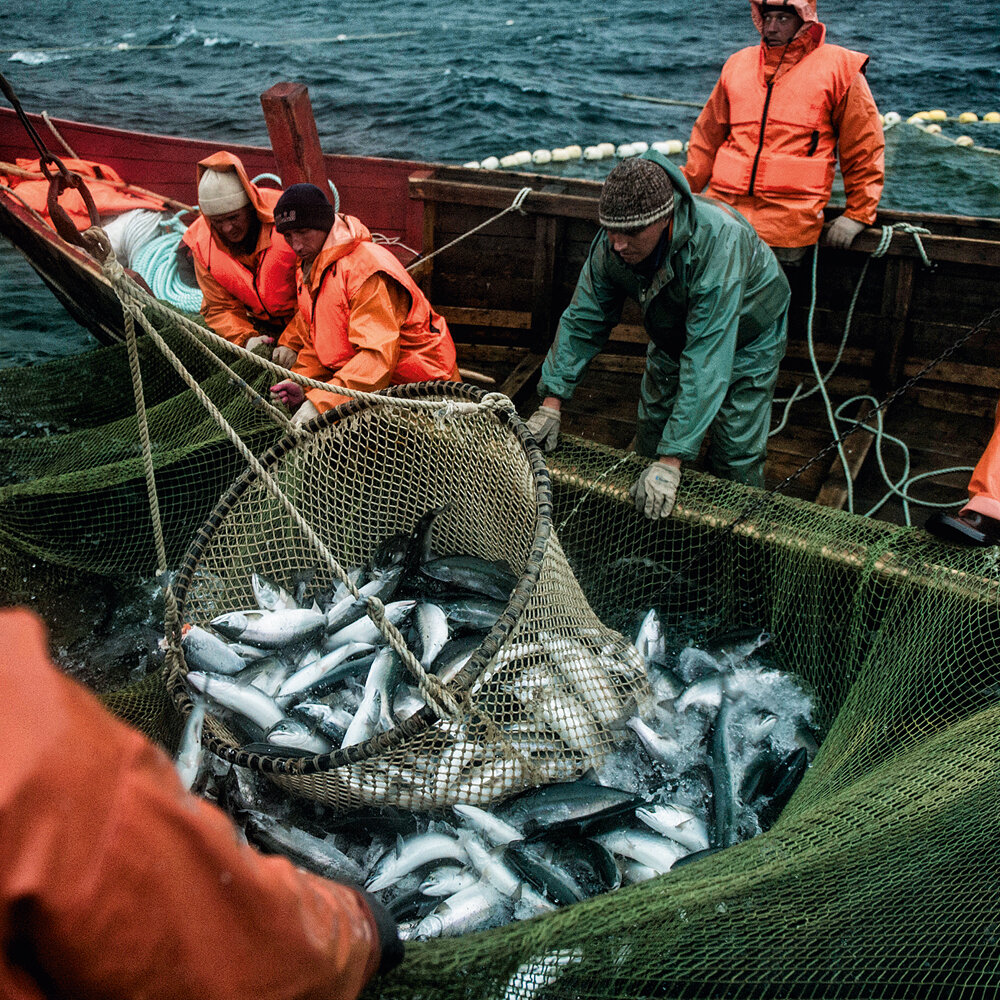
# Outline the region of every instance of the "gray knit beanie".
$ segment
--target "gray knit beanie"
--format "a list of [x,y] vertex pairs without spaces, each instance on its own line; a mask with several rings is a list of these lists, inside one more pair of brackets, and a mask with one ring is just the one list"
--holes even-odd
[[599,222],[606,229],[617,232],[640,231],[653,223],[672,214],[674,201],[674,190],[666,170],[650,159],[630,158],[624,160],[609,173],[602,188],[599,204]]

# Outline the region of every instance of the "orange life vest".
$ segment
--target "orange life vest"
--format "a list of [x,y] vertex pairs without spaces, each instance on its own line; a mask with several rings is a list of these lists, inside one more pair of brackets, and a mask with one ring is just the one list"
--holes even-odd
[[830,196],[835,173],[837,137],[831,123],[831,110],[843,99],[856,76],[867,64],[868,56],[835,45],[821,44],[771,83],[765,83],[762,46],[752,46],[736,52],[725,64],[720,81],[729,97],[729,135],[715,155],[710,187],[722,195],[776,194],[817,200],[820,213]]
[[[163,200],[154,196],[135,193],[118,188],[125,183],[113,168],[95,161],[63,157],[62,162],[68,170],[80,175],[93,199],[99,215],[105,217],[140,208],[158,211],[165,209]],[[47,219],[49,184],[47,179],[23,179],[15,175],[4,175],[9,185],[26,204]],[[82,196],[76,189],[69,188],[60,196],[59,204],[71,217],[78,228],[82,230],[91,226],[89,213]],[[15,165],[25,171],[41,173],[40,160],[18,158]]]
[[[252,270],[227,253],[213,235],[210,224],[204,216],[200,216],[185,232],[184,239],[198,261],[224,289],[245,305],[248,311],[258,319],[269,321],[288,318],[294,313],[296,297],[295,275],[298,258],[283,237],[273,227],[273,222],[266,218],[260,220],[263,230]],[[256,196],[270,213],[281,195],[280,191],[257,187]]]
[[448,380],[455,377],[456,351],[445,319],[434,311],[426,297],[391,251],[370,241],[367,229],[351,217],[341,216],[335,226],[346,220],[361,236],[348,252],[331,260],[329,252],[320,251],[312,270],[320,269],[306,284],[299,273],[298,302],[301,315],[308,320],[311,338],[319,361],[334,373],[355,355],[356,349],[349,339],[350,301],[369,277],[378,272],[387,274],[407,290],[411,298],[411,307],[399,331],[399,355],[389,379],[389,385],[434,380]]

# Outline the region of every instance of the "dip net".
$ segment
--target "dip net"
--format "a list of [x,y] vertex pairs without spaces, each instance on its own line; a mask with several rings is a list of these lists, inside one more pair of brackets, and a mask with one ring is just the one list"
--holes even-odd
[[[311,439],[289,442],[211,366],[192,356],[189,365],[257,455],[274,446],[266,464],[326,534],[345,566],[369,554],[382,532],[409,529],[426,510],[452,502],[432,535],[437,547],[508,560],[519,581],[508,610],[471,672],[435,695],[440,709],[346,762],[333,759],[268,772],[294,794],[347,803],[390,793],[375,772],[453,722],[456,706],[485,739],[517,706],[471,700],[498,654],[546,626],[585,636],[604,629],[600,650],[628,633],[637,615],[655,606],[678,649],[729,628],[766,629],[777,657],[813,691],[820,750],[778,821],[763,834],[665,875],[531,920],[460,938],[408,944],[405,964],[369,994],[395,998],[856,997],[988,997],[1000,986],[998,819],[1000,815],[1000,703],[997,551],[949,548],[918,529],[900,528],[685,472],[674,517],[656,525],[633,513],[627,491],[643,466],[637,457],[569,439],[540,468],[517,425],[457,387],[449,408],[354,402],[340,409]],[[0,490],[0,587],[7,602],[27,600],[53,588],[156,568],[124,348],[115,346],[82,358],[0,374],[5,481]],[[179,567],[183,621],[201,621],[249,601],[248,569],[277,573],[321,565],[232,449],[152,350],[143,370],[168,556]],[[162,740],[177,716],[163,677],[156,675],[104,698],[122,717]],[[484,779],[519,771],[487,760],[482,748],[469,765]],[[223,753],[242,753],[218,719],[210,737]],[[600,754],[617,730],[604,723],[586,752]],[[248,367],[242,377],[260,387],[268,377]],[[516,780],[526,783],[537,773],[522,764]],[[613,659],[628,664],[627,643]]]

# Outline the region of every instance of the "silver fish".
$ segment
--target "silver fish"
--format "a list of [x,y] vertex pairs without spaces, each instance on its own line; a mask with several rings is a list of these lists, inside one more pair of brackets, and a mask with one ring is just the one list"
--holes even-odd
[[291,595],[275,582],[255,572],[251,577],[251,587],[258,604],[262,610],[274,611],[297,608],[298,604]]
[[392,647],[386,646],[379,652],[370,668],[361,703],[342,743],[342,748],[352,746],[365,741],[375,733],[380,719],[386,719],[390,728],[394,725],[390,708],[395,689],[402,675],[402,660]]
[[[380,644],[386,642],[381,630],[367,614],[365,616],[324,638],[322,644],[324,651],[330,651],[348,642],[363,642],[371,644]],[[388,603],[385,607],[385,618],[392,624],[398,626],[401,621],[411,613],[417,602],[413,599]]]
[[184,625],[182,629],[183,636],[181,643],[186,663],[197,670],[234,676],[246,667],[246,662],[237,652],[220,638],[197,625]]
[[670,737],[661,735],[636,716],[628,720],[626,724],[635,732],[643,745],[654,759],[668,763],[676,760],[681,753],[683,749],[678,741]]
[[692,852],[707,849],[710,845],[707,825],[702,817],[691,810],[680,806],[668,804],[656,804],[636,808],[636,817],[656,832],[675,841]]
[[421,649],[420,664],[428,670],[449,639],[449,628],[447,615],[441,607],[431,602],[422,601],[416,605],[413,616],[415,627],[419,636]]
[[463,889],[475,884],[479,881],[478,875],[468,868],[455,865],[441,865],[430,872],[420,884],[419,889],[425,895],[435,897],[445,897],[453,895]]
[[219,704],[247,718],[265,731],[286,716],[274,700],[252,685],[242,685],[223,675],[212,675],[202,672],[190,671],[186,676],[187,682],[196,690],[205,694]]
[[469,859],[460,842],[455,838],[436,831],[428,832],[397,841],[396,850],[387,852],[377,862],[365,886],[371,892],[376,892],[393,884],[406,875],[429,862],[441,860],[457,860],[466,865]]
[[189,791],[194,787],[204,759],[204,750],[202,742],[203,725],[206,712],[206,703],[204,698],[194,698],[193,707],[186,720],[175,762],[183,787]]
[[632,859],[655,870],[661,874],[669,870],[677,860],[690,852],[675,841],[648,830],[619,829],[611,832],[595,835],[591,838],[617,855]]
[[310,662],[305,663],[282,683],[277,693],[278,698],[289,698],[306,690],[337,667],[357,654],[373,649],[371,644],[356,642],[348,642]]
[[325,626],[326,617],[322,612],[312,609],[285,609],[277,611],[252,610],[232,612],[218,617],[211,622],[212,627],[228,638],[270,649],[305,641],[321,632]]
[[317,754],[329,753],[332,749],[332,743],[319,733],[314,733],[306,724],[298,720],[286,718],[278,721],[265,735],[265,740],[272,745],[282,747],[304,750]]
[[433,938],[458,935],[499,925],[512,919],[516,901],[486,882],[480,882],[475,885],[461,891],[443,901],[435,910],[417,925],[416,934],[417,938]]

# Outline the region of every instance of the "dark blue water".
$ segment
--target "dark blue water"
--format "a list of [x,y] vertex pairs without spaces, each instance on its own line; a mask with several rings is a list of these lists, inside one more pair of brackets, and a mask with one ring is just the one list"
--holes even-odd
[[[745,1],[697,5],[670,0],[471,2],[415,0],[407,3],[291,0],[271,6],[245,0],[223,3],[177,0],[169,4],[7,0],[0,11],[0,66],[28,110],[133,129],[255,143],[268,142],[258,95],[280,79],[307,83],[325,151],[460,162],[527,149],[688,137],[698,108],[627,99],[624,92],[700,105],[707,96],[727,55],[757,40]],[[1000,48],[996,0],[942,1],[911,5],[885,0],[822,4],[819,11],[832,41],[870,53],[869,81],[881,109],[903,115],[939,107],[950,113],[1000,111]],[[889,132],[884,207],[1000,216],[1000,156],[964,149],[907,125]],[[5,249],[0,252],[0,366],[84,349],[90,340],[68,320],[27,266]],[[970,135],[979,146],[1000,148],[1000,125],[945,123],[944,136]],[[614,161],[558,168],[599,179]]]

